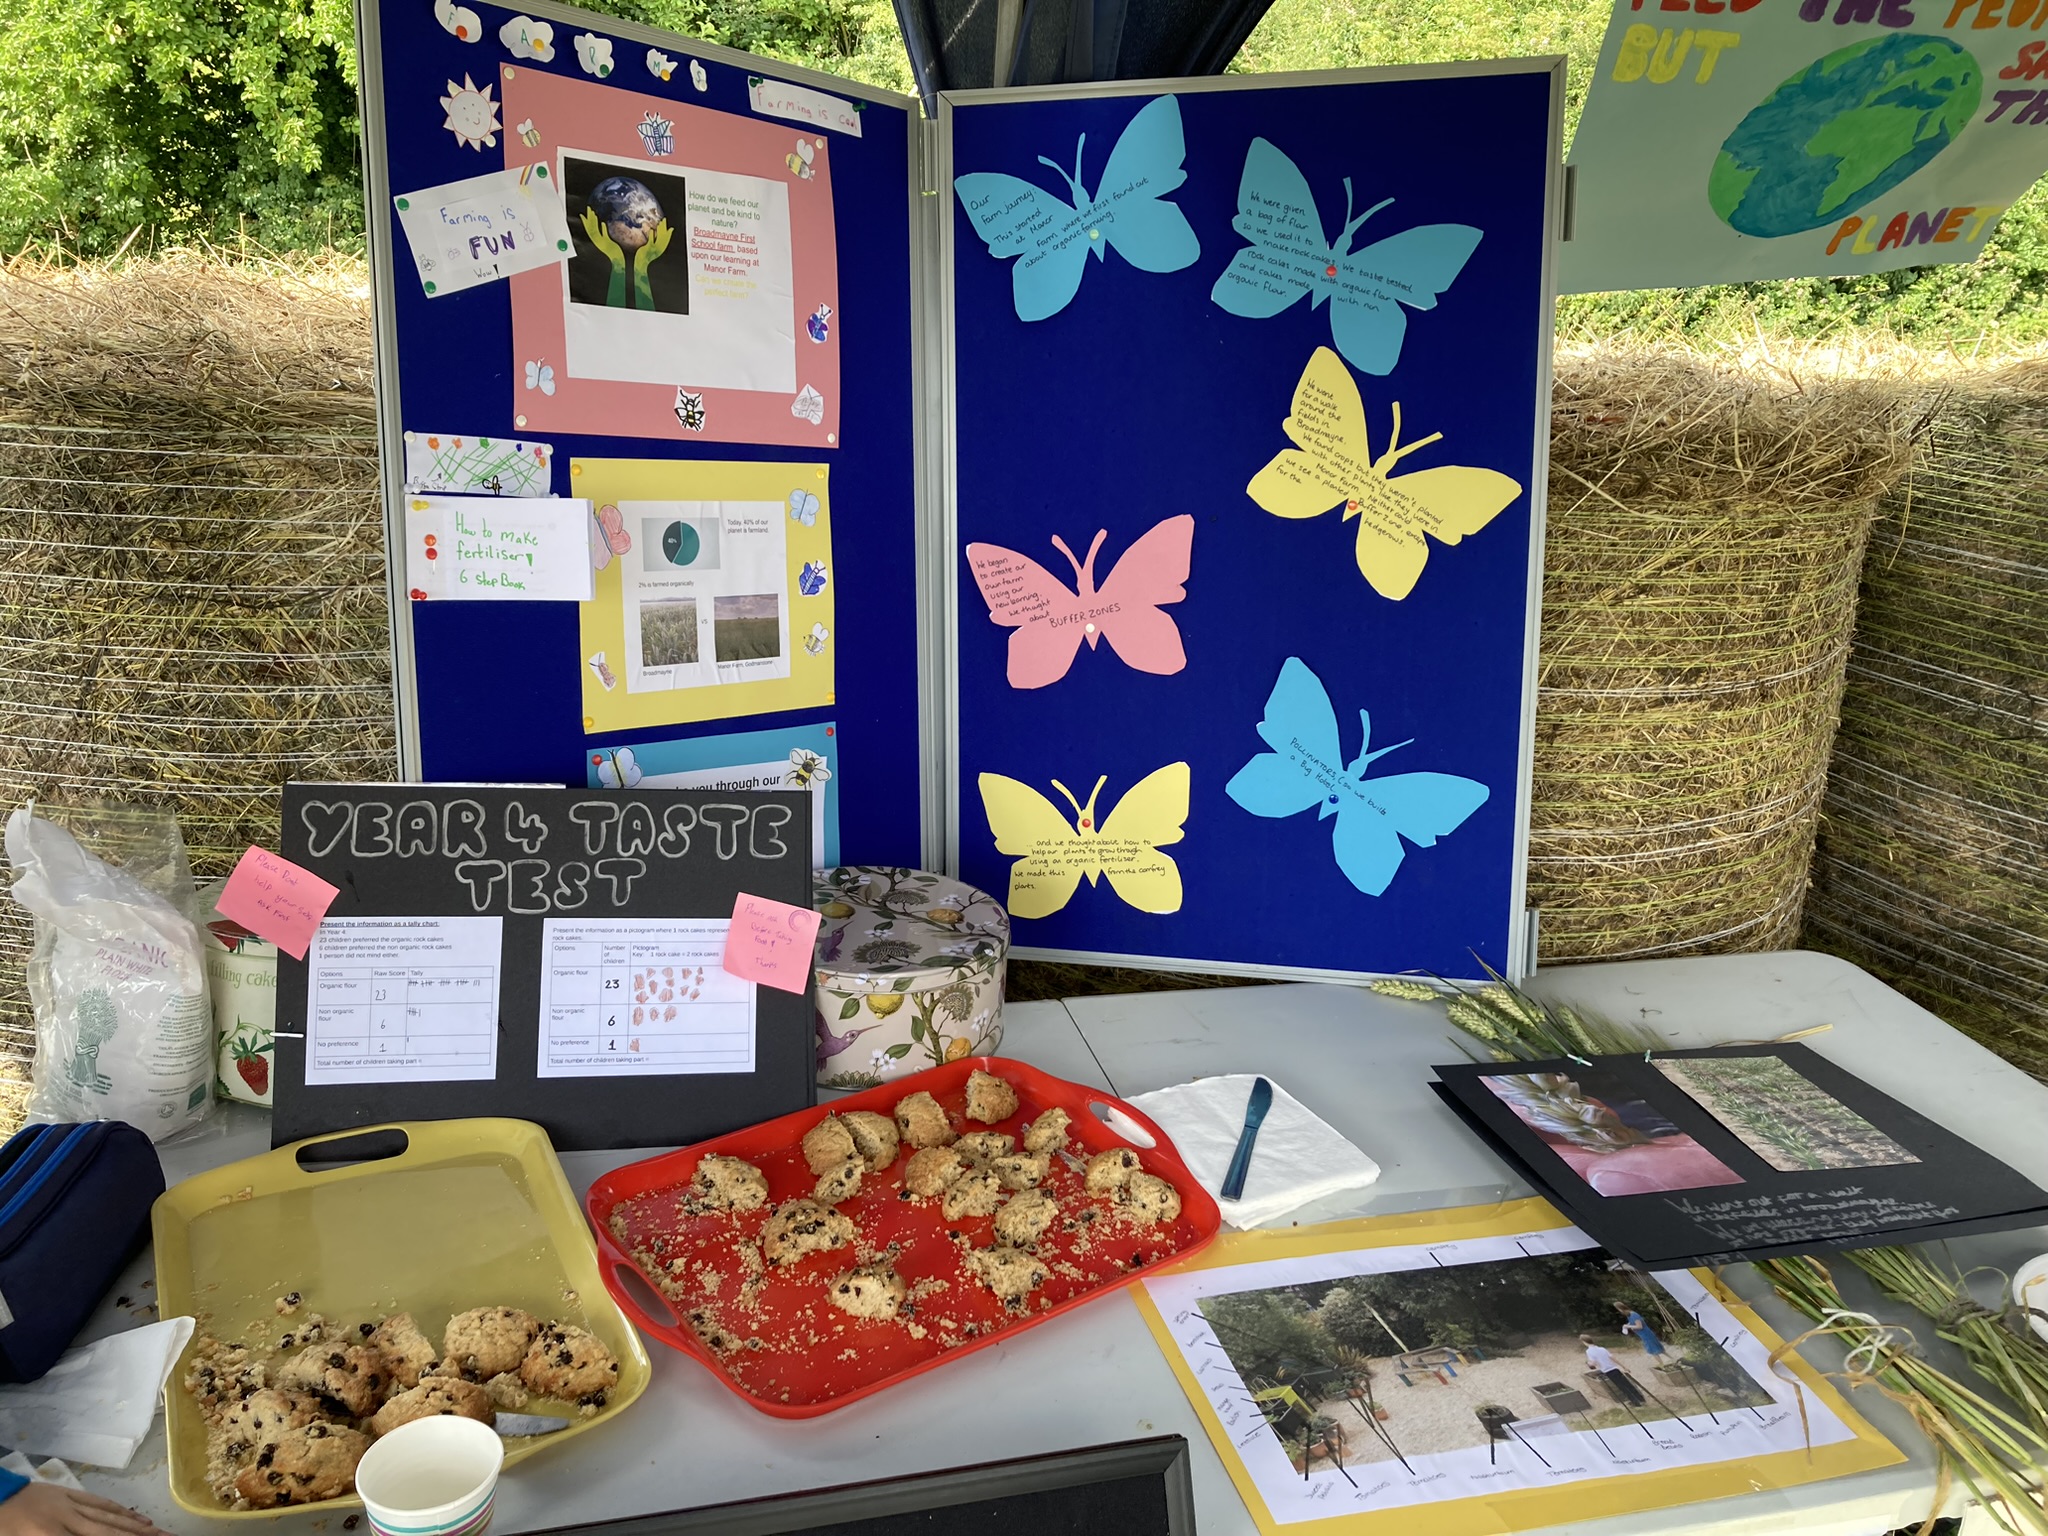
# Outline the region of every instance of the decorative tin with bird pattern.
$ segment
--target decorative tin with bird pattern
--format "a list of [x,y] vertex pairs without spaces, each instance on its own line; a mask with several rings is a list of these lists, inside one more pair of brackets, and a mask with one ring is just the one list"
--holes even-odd
[[823,917],[816,944],[816,1042],[819,1085],[839,1089],[861,1088],[963,1057],[994,1053],[1002,1037],[1001,1013],[1009,938],[1009,916],[993,897],[952,877],[906,868],[855,866],[824,870],[815,877],[814,905]]

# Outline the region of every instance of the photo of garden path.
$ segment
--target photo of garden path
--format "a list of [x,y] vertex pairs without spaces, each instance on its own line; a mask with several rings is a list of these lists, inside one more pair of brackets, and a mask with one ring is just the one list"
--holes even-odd
[[[1296,1467],[1385,1462],[1491,1444],[1496,1455],[1543,1458],[1546,1436],[1594,1430],[1620,1453],[1615,1434],[1653,1434],[1659,1422],[1705,1420],[1768,1406],[1772,1396],[1655,1283],[1596,1250],[1354,1277],[1206,1298],[1200,1309]],[[1613,1358],[1625,1382],[1590,1368],[1584,1335]],[[1623,1331],[1631,1313],[1642,1321],[1636,1331]]]

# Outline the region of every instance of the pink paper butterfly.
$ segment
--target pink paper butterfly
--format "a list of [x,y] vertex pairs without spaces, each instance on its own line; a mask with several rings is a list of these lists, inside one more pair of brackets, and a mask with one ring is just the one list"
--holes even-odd
[[632,542],[617,507],[609,504],[596,510],[590,532],[590,547],[593,570],[601,571],[608,565],[615,554],[624,554],[631,550]]
[[1092,571],[1107,530],[1096,533],[1085,562],[1076,560],[1067,544],[1056,534],[1051,540],[1075,570],[1077,590],[1072,590],[1034,560],[998,545],[969,544],[966,551],[974,578],[997,624],[1015,629],[1008,646],[1007,677],[1013,688],[1040,688],[1065,677],[1083,640],[1092,648],[1106,635],[1117,655],[1136,670],[1172,675],[1186,667],[1186,657],[1178,626],[1160,608],[1183,599],[1190,563],[1194,517],[1183,513],[1161,521],[1132,544],[1098,588]]

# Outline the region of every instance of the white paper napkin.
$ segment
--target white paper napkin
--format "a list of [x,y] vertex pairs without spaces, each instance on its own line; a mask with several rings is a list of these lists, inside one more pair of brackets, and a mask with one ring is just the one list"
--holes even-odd
[[0,1387],[0,1441],[32,1456],[53,1457],[113,1470],[125,1467],[152,1426],[170,1369],[194,1331],[194,1318],[179,1317],[111,1335],[93,1344],[66,1352],[46,1376],[35,1382]]
[[1290,1213],[1327,1196],[1370,1186],[1381,1174],[1378,1164],[1274,1082],[1271,1108],[1259,1130],[1241,1200],[1221,1200],[1219,1192],[1242,1130],[1254,1075],[1227,1075],[1199,1079],[1135,1097],[1128,1101],[1152,1118],[1167,1134],[1193,1174],[1218,1200],[1224,1220],[1239,1228],[1275,1225]]

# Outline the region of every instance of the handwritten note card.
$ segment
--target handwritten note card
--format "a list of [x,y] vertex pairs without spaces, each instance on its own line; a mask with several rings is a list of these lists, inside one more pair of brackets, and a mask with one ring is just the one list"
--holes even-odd
[[749,76],[749,105],[758,113],[861,137],[861,115],[854,103],[826,93],[780,81]]
[[413,600],[591,601],[594,591],[590,553],[591,503],[585,499],[414,495],[405,498],[407,583]]
[[252,845],[238,862],[216,904],[219,913],[303,961],[315,930],[338,893],[338,887],[280,856]]
[[411,247],[425,294],[438,297],[567,260],[573,249],[563,204],[546,163],[535,163],[395,196],[394,205]]
[[794,993],[802,993],[809,982],[820,915],[813,910],[743,893],[736,898],[722,964],[725,971],[744,980]]

